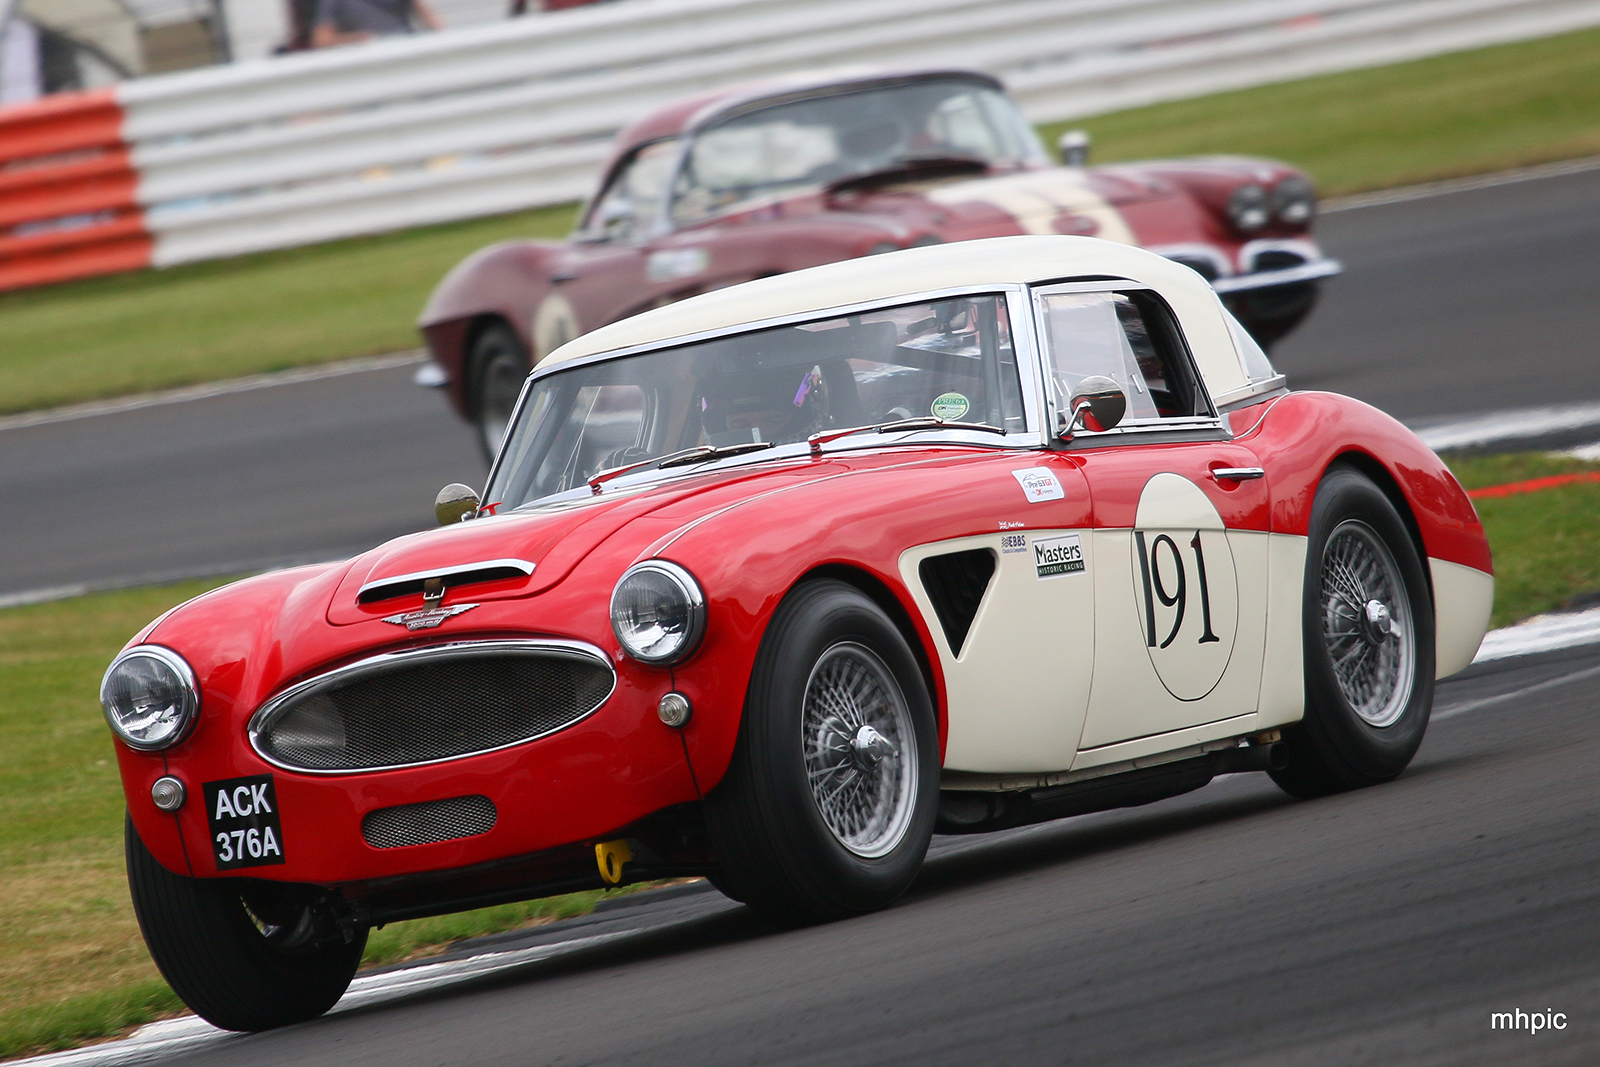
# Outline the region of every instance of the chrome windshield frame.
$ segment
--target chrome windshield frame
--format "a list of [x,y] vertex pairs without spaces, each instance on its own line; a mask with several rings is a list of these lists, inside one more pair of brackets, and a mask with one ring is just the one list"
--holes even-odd
[[[825,454],[908,445],[951,445],[1020,450],[1047,447],[1041,348],[1037,340],[1031,287],[1020,282],[938,288],[766,318],[596,353],[534,368],[525,382],[505,435],[485,482],[485,501],[500,472],[507,450],[537,384],[548,377],[574,369],[770,329],[819,322],[867,312],[966,296],[994,295],[1004,298],[1019,377],[1026,429],[1001,436],[988,432],[953,429],[915,430],[885,434],[862,434],[833,441]],[[802,440],[743,455],[709,458],[705,464],[693,464],[667,469],[649,468],[607,483],[608,492],[703,473],[707,470],[792,459],[812,459],[808,442]],[[519,503],[510,510],[579,497],[593,498],[587,485]]]

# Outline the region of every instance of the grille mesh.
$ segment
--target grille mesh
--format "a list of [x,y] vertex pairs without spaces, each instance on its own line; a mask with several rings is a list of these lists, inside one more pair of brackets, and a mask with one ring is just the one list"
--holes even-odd
[[493,828],[497,820],[497,810],[489,797],[475,795],[379,809],[368,813],[362,820],[362,835],[375,848],[391,848],[431,843],[483,834]]
[[287,707],[272,710],[256,736],[257,747],[267,757],[288,768],[325,771],[362,770],[438,761],[503,747],[554,732],[589,715],[608,697],[614,682],[609,667],[590,658],[547,649],[495,651],[462,650],[434,657],[385,663],[374,668],[333,675],[290,696]]
[[1297,252],[1286,250],[1265,250],[1256,255],[1253,261],[1253,269],[1259,271],[1286,269],[1304,265],[1306,261],[1305,257]]

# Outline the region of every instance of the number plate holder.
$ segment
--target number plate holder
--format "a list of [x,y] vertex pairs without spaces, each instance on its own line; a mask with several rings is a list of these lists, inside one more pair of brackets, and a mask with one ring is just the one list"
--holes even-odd
[[214,860],[218,871],[285,863],[281,823],[274,787],[271,773],[202,783]]

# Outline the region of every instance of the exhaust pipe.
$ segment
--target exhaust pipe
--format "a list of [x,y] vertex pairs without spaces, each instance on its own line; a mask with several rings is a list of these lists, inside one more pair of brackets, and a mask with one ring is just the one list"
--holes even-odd
[[1275,770],[1281,770],[1287,767],[1289,759],[1288,749],[1282,741],[1275,741],[1270,743],[1231,748],[1214,753],[1212,758],[1215,774],[1223,774]]

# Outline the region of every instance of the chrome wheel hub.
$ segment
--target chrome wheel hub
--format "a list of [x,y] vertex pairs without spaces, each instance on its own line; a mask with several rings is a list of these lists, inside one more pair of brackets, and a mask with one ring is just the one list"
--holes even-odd
[[1353,518],[1338,525],[1330,536],[1323,555],[1320,602],[1322,634],[1340,691],[1361,720],[1379,729],[1393,724],[1404,712],[1411,698],[1416,651],[1414,626],[1397,563],[1379,535],[1366,524]]
[[916,736],[908,704],[890,670],[872,650],[853,642],[842,642],[827,649],[812,669],[802,702],[802,729],[806,771],[813,798],[828,830],[849,851],[864,858],[876,858],[891,852],[903,839],[911,821],[918,770]]

